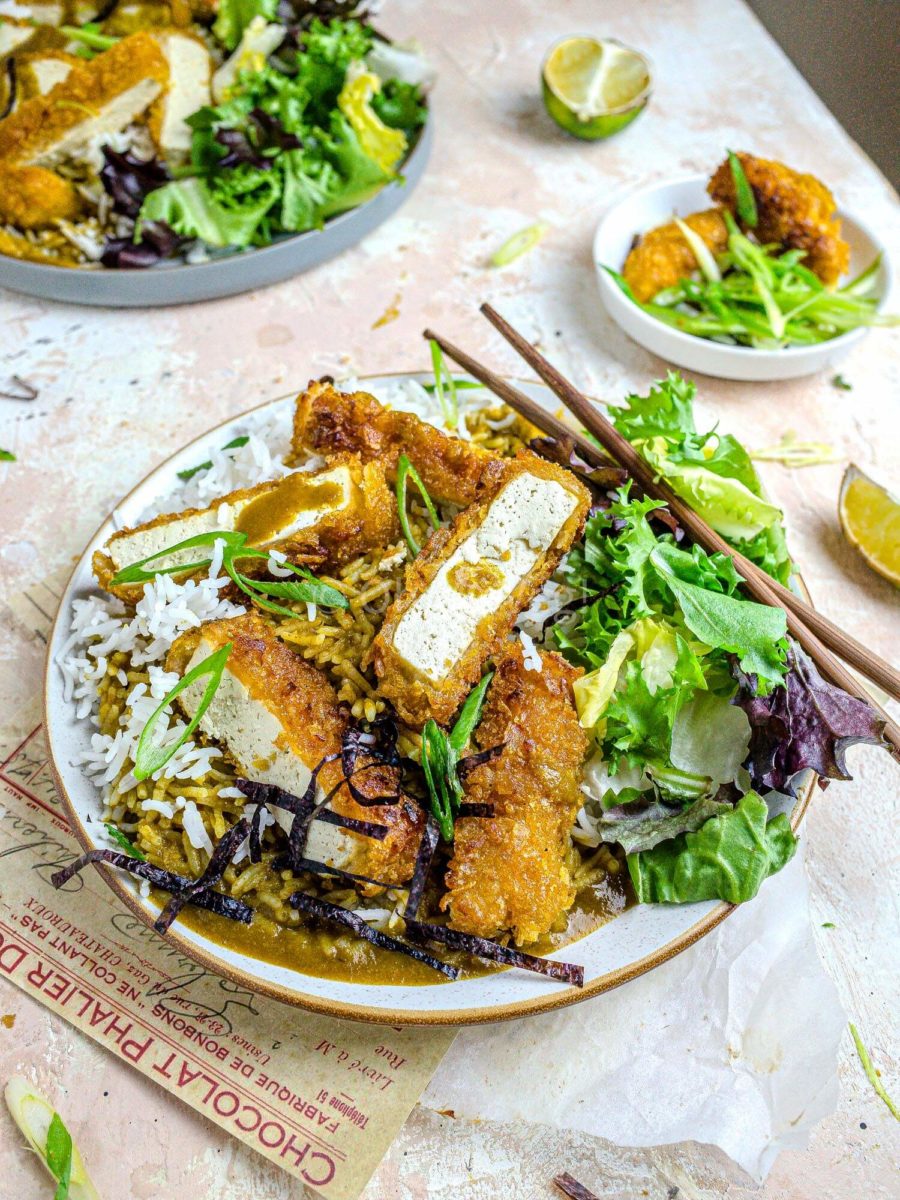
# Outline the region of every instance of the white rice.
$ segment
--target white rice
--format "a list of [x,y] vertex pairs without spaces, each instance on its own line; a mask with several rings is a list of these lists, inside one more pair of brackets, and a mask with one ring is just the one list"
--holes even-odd
[[523,648],[523,664],[526,671],[542,672],[542,661],[540,655],[536,649],[533,639],[523,630],[519,630],[519,638]]

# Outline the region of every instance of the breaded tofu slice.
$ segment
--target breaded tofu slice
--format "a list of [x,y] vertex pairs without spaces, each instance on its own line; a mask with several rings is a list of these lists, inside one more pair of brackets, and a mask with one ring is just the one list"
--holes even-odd
[[391,605],[370,652],[382,695],[391,701],[406,724],[419,728],[430,718],[446,725],[481,674],[485,661],[499,650],[517,617],[539,591],[583,529],[592,498],[585,487],[570,471],[522,450],[514,459],[498,460],[485,497],[460,513],[448,529],[437,530],[405,573],[404,590]]
[[418,472],[430,496],[435,500],[466,506],[476,499],[483,475],[497,456],[455,436],[447,435],[411,413],[387,408],[366,392],[342,393],[329,384],[315,381],[297,399],[293,431],[293,454],[298,457],[309,450],[324,454],[347,452],[359,454],[364,460],[377,457],[385,463],[389,477],[393,480],[399,454],[405,453]]
[[212,63],[209,53],[200,39],[189,34],[171,30],[157,36],[168,64],[169,80],[168,87],[154,103],[149,114],[148,127],[155,143],[166,159],[183,159],[190,155],[192,132],[185,119],[211,103],[210,86]]
[[[93,558],[94,572],[101,586],[126,600],[139,598],[143,584],[110,587],[111,578],[123,568],[194,536],[217,531],[247,533],[248,545],[261,549],[276,549],[286,554],[291,561],[333,566],[345,563],[367,549],[388,544],[399,532],[395,498],[387,486],[380,463],[361,463],[358,458],[348,456],[316,472],[294,472],[280,479],[229,493],[206,508],[161,515],[144,524],[117,532]],[[207,548],[181,550],[150,564],[151,568],[185,565],[210,557]]]
[[74,67],[81,65],[82,61],[73,55],[61,50],[42,50],[19,55],[16,59],[16,97],[18,105],[32,98],[46,95],[58,84],[64,81]]
[[[182,675],[227,643],[232,644],[222,679],[200,723],[200,730],[221,746],[245,778],[275,786],[299,797],[305,793],[313,771],[326,756],[339,753],[348,718],[328,680],[318,669],[296,655],[277,638],[271,626],[253,611],[242,616],[206,624],[177,638],[167,657],[166,668]],[[389,832],[381,841],[318,819],[311,822],[304,858],[392,885],[405,884],[411,876],[424,823],[424,812],[408,801],[392,805],[362,806],[355,801],[344,784],[327,805],[341,816],[388,826]],[[317,802],[340,785],[343,777],[340,760],[323,764],[317,778]],[[178,704],[190,719],[198,709],[208,680],[201,678],[179,693]],[[382,782],[381,790],[368,790],[378,769],[353,777],[362,794],[375,796],[387,794]],[[281,825],[289,830],[291,819],[285,810],[271,809]]]
[[0,15],[0,58],[6,57],[22,47],[36,35],[36,26],[27,20]]
[[[626,259],[622,272],[636,299],[642,303],[650,302],[660,291],[673,286],[699,269],[696,257],[684,234],[673,221],[639,236]],[[727,250],[728,232],[720,207],[685,216],[684,223],[704,241],[715,256]]]
[[0,159],[11,163],[52,167],[65,159],[76,158],[99,139],[120,131],[142,115],[162,92],[168,81],[168,65],[159,43],[149,33],[137,33],[123,40],[90,61],[73,66],[66,79],[45,96],[33,97],[0,123]]
[[8,223],[23,229],[38,229],[52,225],[59,219],[73,220],[82,209],[82,201],[74,184],[44,167],[9,165],[0,161],[0,223]]
[[[841,235],[841,222],[836,213],[836,203],[830,190],[813,175],[800,173],[779,162],[739,152],[738,156],[757,203],[758,223],[752,232],[761,243],[777,243],[787,249],[802,249],[805,253],[803,263],[827,285],[832,287],[849,268],[850,248]],[[732,211],[737,219],[735,188],[729,162],[727,158],[717,169],[706,188],[712,198]]]
[[555,653],[541,653],[541,671],[526,669],[520,644],[513,643],[498,661],[475,740],[478,751],[504,744],[499,756],[472,770],[465,781],[466,801],[493,805],[493,817],[463,817],[455,823],[453,854],[446,876],[447,891],[441,902],[452,928],[491,939],[509,934],[518,945],[531,944],[549,932],[576,897],[569,869],[570,832],[583,797],[580,790],[582,765],[589,742],[579,723],[572,692],[573,682],[582,672]]

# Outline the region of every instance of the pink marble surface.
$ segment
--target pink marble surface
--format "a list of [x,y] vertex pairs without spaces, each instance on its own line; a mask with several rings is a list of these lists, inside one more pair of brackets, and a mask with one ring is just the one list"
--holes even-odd
[[[895,195],[737,0],[648,0],[628,6],[597,0],[470,2],[389,0],[379,21],[393,36],[415,35],[429,47],[441,76],[434,99],[437,139],[427,178],[396,219],[336,262],[269,290],[205,305],[146,313],[66,308],[0,291],[0,384],[15,373],[41,389],[31,405],[0,399],[0,445],[16,451],[18,464],[0,466],[0,603],[45,572],[68,563],[115,500],[172,451],[212,424],[325,371],[362,373],[425,367],[420,330],[429,323],[510,373],[522,373],[517,361],[476,312],[485,297],[540,343],[584,389],[612,399],[662,373],[665,365],[625,339],[599,308],[590,256],[591,233],[605,205],[623,188],[713,167],[726,145],[755,150],[820,174],[844,202],[881,230],[898,263],[898,219]],[[838,1111],[819,1126],[807,1151],[784,1153],[759,1194],[722,1155],[695,1144],[632,1152],[583,1135],[454,1121],[416,1109],[365,1193],[366,1200],[526,1198],[551,1196],[550,1176],[565,1168],[608,1197],[764,1197],[768,1200],[837,1200],[896,1196],[900,1128],[870,1089],[847,1038],[841,1060],[842,1097]],[[0,983],[0,1013],[15,1013],[13,1030],[0,1025],[0,1082],[19,1071],[32,1076],[64,1109],[104,1197],[288,1200],[303,1189],[10,987]],[[896,1096],[896,1042],[897,865],[888,837],[871,839],[871,819],[896,828],[899,773],[884,755],[858,748],[851,755],[856,780],[820,796],[806,822],[814,924],[825,963]],[[897,482],[900,446],[897,334],[877,332],[842,367],[853,392],[833,389],[827,376],[767,386],[700,380],[704,411],[754,447],[772,443],[788,430],[835,445],[846,458]],[[896,656],[898,592],[867,569],[842,540],[834,512],[842,464],[797,471],[766,465],[766,483],[788,514],[792,546],[819,606],[885,656]],[[646,115],[618,139],[590,147],[562,137],[543,115],[537,79],[541,57],[554,38],[581,30],[616,36],[649,52],[656,67],[656,94]],[[21,1200],[48,1195],[47,1184],[0,1112],[0,1195]],[[0,686],[0,713],[12,712],[19,688],[37,689],[42,647],[0,622],[0,656],[15,661],[14,681]],[[511,233],[540,218],[552,227],[542,247],[502,272],[487,267],[487,257]],[[400,316],[377,329],[374,323],[395,302]]]

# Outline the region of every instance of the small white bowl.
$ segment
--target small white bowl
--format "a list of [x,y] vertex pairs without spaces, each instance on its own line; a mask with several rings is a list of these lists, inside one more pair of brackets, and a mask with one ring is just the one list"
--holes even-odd
[[[694,372],[738,381],[772,381],[799,377],[835,366],[867,333],[867,328],[857,329],[817,345],[764,350],[722,344],[681,332],[651,317],[625,296],[603,266],[621,270],[636,234],[642,234],[671,220],[673,215],[684,216],[714,206],[706,191],[707,177],[698,175],[672,182],[652,185],[623,197],[609,208],[596,229],[593,252],[600,293],[608,313],[626,334],[644,348],[675,365]],[[851,249],[850,277],[858,275],[882,252],[875,292],[882,312],[885,308],[893,286],[893,275],[882,243],[859,218],[841,211],[842,232]]]

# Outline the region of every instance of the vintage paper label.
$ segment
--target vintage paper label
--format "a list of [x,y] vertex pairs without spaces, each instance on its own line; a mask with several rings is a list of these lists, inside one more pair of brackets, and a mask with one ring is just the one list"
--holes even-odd
[[[32,717],[25,732],[0,731],[0,981],[9,980],[136,1069],[321,1194],[335,1200],[356,1200],[453,1040],[453,1030],[408,1029],[343,1022],[288,1007],[207,971],[177,950],[122,906],[94,869],[85,870],[58,891],[49,878],[81,851],[70,833],[50,775],[44,738]],[[37,595],[38,609],[25,594],[10,605],[16,619],[42,640],[46,639],[53,595]],[[34,706],[24,702],[12,726],[21,731]]]

